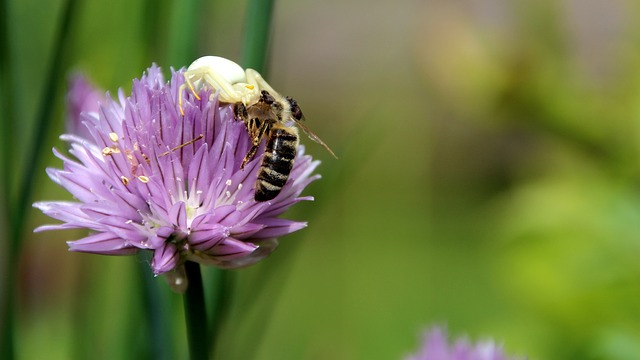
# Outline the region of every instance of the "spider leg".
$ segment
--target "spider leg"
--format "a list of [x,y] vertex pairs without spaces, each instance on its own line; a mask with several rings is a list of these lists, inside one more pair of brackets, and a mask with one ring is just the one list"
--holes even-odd
[[265,90],[275,97],[281,96],[276,92],[256,70],[252,69],[246,69],[245,71],[248,83],[258,88],[259,91]]
[[217,72],[209,71],[203,73],[203,78],[205,82],[211,85],[214,90],[219,90],[220,92],[218,96],[221,102],[230,103],[241,102],[242,96],[239,91],[235,90],[233,84],[232,84],[219,74]]
[[180,112],[182,116],[184,116],[183,101],[183,97],[184,99],[183,93],[186,87],[187,87],[186,83],[184,83],[178,88],[179,97],[178,99]]
[[179,94],[179,106],[181,115],[184,116],[184,108],[183,106],[184,94],[183,94],[187,86],[190,90],[198,100],[202,100],[201,99],[196,91],[192,81],[191,80],[192,75],[185,73],[185,82],[180,86],[178,90]]
[[201,100],[201,99],[195,89],[192,81],[191,80],[191,76],[185,76],[185,82],[189,88],[196,98],[197,100]]

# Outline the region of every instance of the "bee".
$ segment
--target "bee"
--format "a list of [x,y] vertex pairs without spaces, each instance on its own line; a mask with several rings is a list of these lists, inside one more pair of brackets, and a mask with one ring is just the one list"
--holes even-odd
[[265,151],[257,176],[254,199],[258,201],[268,201],[275,198],[287,182],[294,163],[299,143],[298,127],[310,138],[321,145],[333,156],[337,158],[335,154],[321,139],[302,124],[304,116],[296,100],[281,95],[268,84],[257,71],[250,69],[243,70],[240,66],[229,60],[220,57],[208,56],[196,60],[185,72],[185,85],[181,88],[179,101],[182,113],[182,92],[187,85],[195,96],[196,90],[206,86],[219,91],[219,101],[233,104],[234,114],[237,120],[244,122],[251,140],[252,145],[241,163],[241,169],[253,159],[263,139],[266,139]]

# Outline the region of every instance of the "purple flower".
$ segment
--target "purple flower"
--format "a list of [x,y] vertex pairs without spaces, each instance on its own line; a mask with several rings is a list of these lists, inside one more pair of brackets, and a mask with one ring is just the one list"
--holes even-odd
[[69,90],[66,98],[67,106],[67,133],[74,134],[89,139],[91,135],[87,127],[83,125],[82,112],[98,112],[100,103],[104,102],[105,98],[105,94],[97,89],[82,75],[78,73],[73,75],[70,79],[69,84]]
[[[173,72],[171,81],[166,84],[158,66],[153,65],[140,80],[134,79],[132,93],[128,98],[121,89],[116,100],[107,94],[99,108],[83,100],[68,100],[86,111],[80,116],[88,134],[85,138],[81,133],[62,135],[62,139],[70,143],[69,157],[54,149],[55,155],[63,161],[63,169],[46,169],[50,178],[71,193],[77,201],[56,201],[40,202],[33,204],[50,217],[60,220],[61,224],[40,226],[36,231],[84,228],[92,230],[89,236],[68,243],[71,251],[111,255],[128,255],[143,249],[153,251],[152,269],[155,274],[168,274],[175,286],[182,281],[183,263],[188,260],[224,268],[236,268],[250,265],[269,255],[277,245],[277,238],[305,227],[306,223],[277,217],[296,203],[313,197],[299,197],[304,188],[320,176],[312,174],[319,162],[304,154],[304,148],[300,146],[289,179],[279,195],[271,201],[259,202],[254,201],[254,185],[264,149],[264,143],[254,159],[241,170],[239,165],[252,144],[244,123],[235,120],[231,106],[219,104],[207,89],[200,93],[201,101],[191,94],[186,94],[183,117],[177,104],[178,94],[184,81],[183,71]],[[96,97],[88,86],[84,92],[72,87],[71,97]]]
[[453,345],[449,345],[447,340],[446,331],[439,327],[435,327],[424,334],[422,347],[419,352],[406,358],[406,360],[511,360],[516,360],[516,357],[509,357],[505,355],[501,346],[490,340],[481,341],[474,345],[464,338],[458,339]]

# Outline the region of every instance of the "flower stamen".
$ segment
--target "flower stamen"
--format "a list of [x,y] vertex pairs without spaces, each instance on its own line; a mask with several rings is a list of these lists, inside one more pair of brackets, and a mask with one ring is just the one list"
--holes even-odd
[[159,157],[165,156],[172,152],[180,149],[181,148],[194,143],[199,140],[205,137],[203,136],[205,135],[201,134],[199,136],[182,144],[175,147],[165,152],[160,154]]
[[112,132],[110,134],[109,132],[109,137],[112,142],[117,143],[119,139],[118,135],[116,134],[118,133]]
[[107,147],[103,148],[102,153],[102,155],[106,157],[111,155],[120,153],[120,149],[114,145],[115,146]]

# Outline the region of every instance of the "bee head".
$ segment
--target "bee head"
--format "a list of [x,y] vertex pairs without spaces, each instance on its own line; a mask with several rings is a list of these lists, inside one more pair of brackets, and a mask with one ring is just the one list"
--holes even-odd
[[290,106],[291,116],[295,119],[299,121],[303,119],[303,114],[297,102],[297,101],[292,98],[287,96],[285,99],[287,100]]
[[276,102],[275,98],[267,91],[266,90],[262,90],[261,93],[260,101],[269,105],[270,105]]

